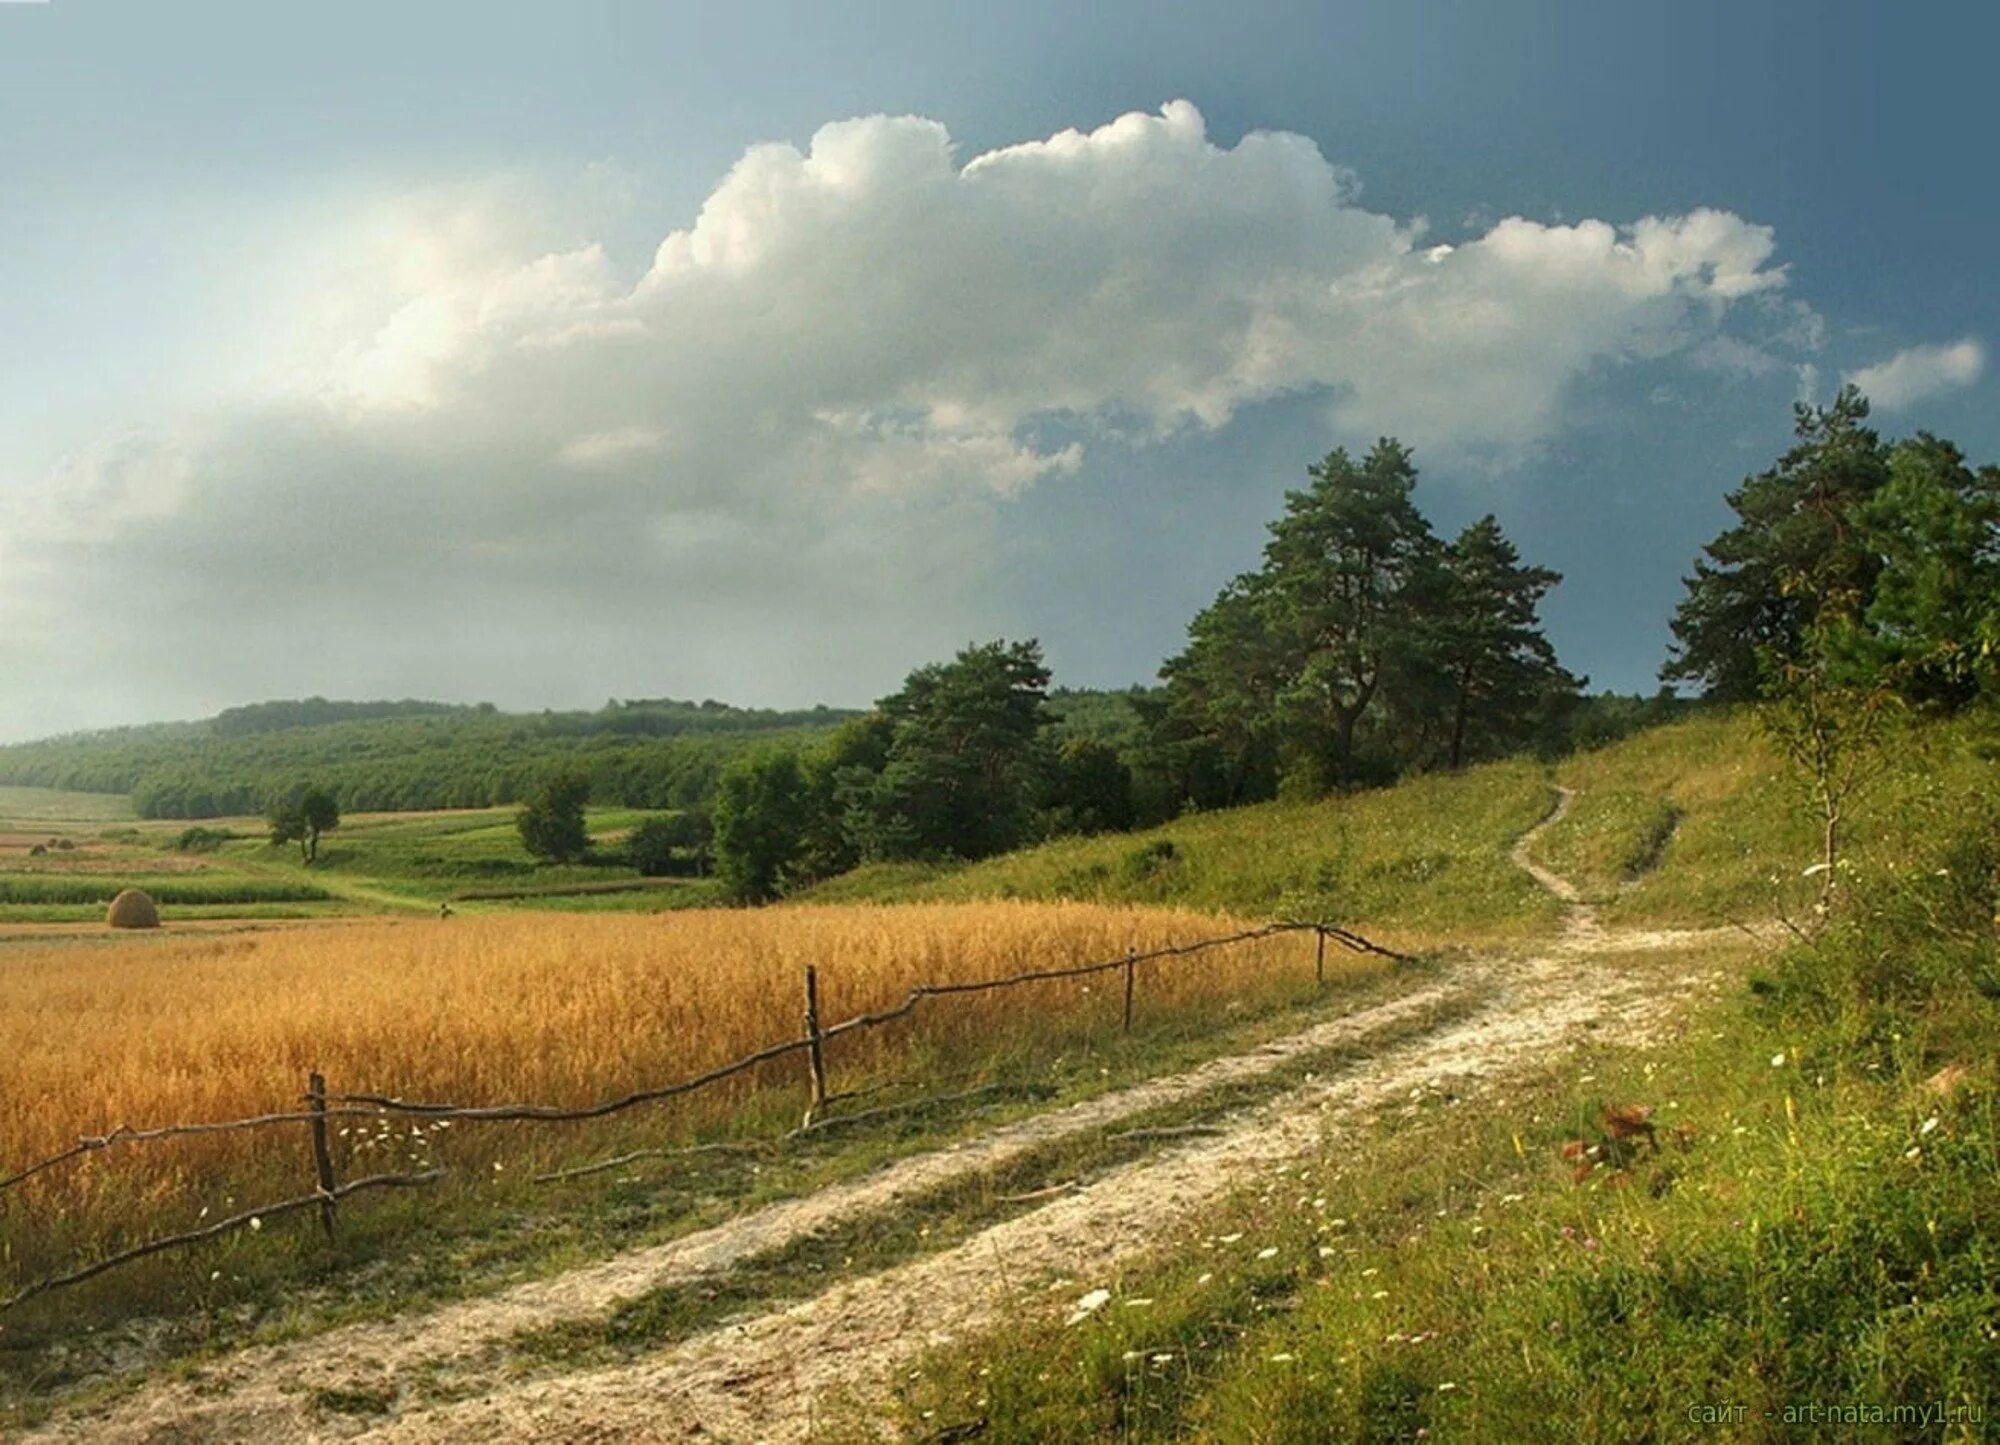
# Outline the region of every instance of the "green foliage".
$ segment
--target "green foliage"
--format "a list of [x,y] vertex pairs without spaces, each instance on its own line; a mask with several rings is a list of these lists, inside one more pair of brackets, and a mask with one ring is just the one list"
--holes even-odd
[[1740,520],[1708,545],[1673,622],[1675,642],[1664,676],[1701,683],[1716,698],[1749,699],[1800,666],[1815,669],[1831,686],[1888,688],[1912,703],[1962,708],[1994,683],[1994,648],[2000,641],[2000,468],[1972,469],[1957,446],[1926,433],[1889,445],[1867,426],[1868,402],[1850,386],[1828,408],[1796,408],[1797,443],[1772,469],[1747,481],[1728,497]]
[[282,846],[296,841],[300,846],[302,859],[308,866],[317,861],[321,836],[339,826],[340,816],[338,804],[329,790],[316,785],[310,785],[274,797],[267,805],[265,814],[271,846]]
[[887,725],[888,744],[883,766],[869,789],[865,806],[872,824],[865,854],[878,858],[986,857],[1018,845],[1031,835],[1031,807],[1040,787],[1043,758],[1038,745],[1047,717],[1044,705],[1049,677],[1038,642],[998,642],[966,647],[950,662],[917,668],[901,689],[877,705]]
[[706,873],[713,840],[713,824],[706,813],[690,810],[645,820],[629,833],[624,849],[627,862],[642,876],[653,877]]
[[1124,831],[1132,826],[1136,817],[1132,772],[1112,744],[1089,737],[1070,735],[1055,746],[1046,783],[1048,802],[1042,814],[1040,831],[1047,836]]
[[[1549,570],[1525,565],[1492,516],[1475,523],[1449,545],[1441,544],[1413,501],[1417,475],[1408,449],[1385,438],[1360,463],[1338,450],[1310,469],[1311,487],[1286,494],[1284,515],[1272,524],[1261,570],[1238,577],[1192,622],[1187,650],[1164,665],[1168,698],[1162,741],[1207,745],[1208,760],[1190,749],[1179,759],[1190,799],[1229,803],[1272,795],[1303,796],[1388,778],[1405,767],[1460,764],[1513,751],[1536,739],[1574,694],[1577,682],[1559,667],[1536,617],[1540,599],[1560,579]],[[1220,762],[1219,778],[1203,776]]]
[[775,751],[746,757],[726,770],[719,781],[714,808],[714,841],[717,877],[732,900],[747,903],[762,903],[779,896],[803,851],[813,815],[812,791],[795,752]]
[[573,767],[589,774],[593,796],[609,803],[656,810],[696,807],[707,800],[722,766],[747,747],[809,740],[852,714],[821,708],[778,713],[666,700],[614,702],[597,712],[516,715],[436,704],[308,703],[257,704],[207,721],[110,730],[0,747],[0,782],[129,796],[140,817],[188,819],[252,814],[302,775],[320,780],[348,812],[504,806],[519,802],[554,768]]
[[584,856],[589,846],[584,809],[589,798],[590,782],[587,776],[575,771],[560,771],[546,778],[519,810],[516,823],[524,847],[537,860],[560,864],[575,862]]
[[229,830],[205,827],[197,825],[184,830],[176,837],[174,845],[177,851],[188,853],[211,853],[217,851],[234,836]]
[[1609,745],[1647,729],[1684,718],[1701,706],[1697,701],[1679,698],[1670,688],[1664,686],[1651,696],[1604,693],[1579,697],[1566,716],[1558,737],[1562,749],[1584,751]]
[[[1867,401],[1850,385],[1826,408],[1795,406],[1796,443],[1772,469],[1747,480],[1726,498],[1740,520],[1707,545],[1671,625],[1674,643],[1664,677],[1702,684],[1713,699],[1739,701],[1759,696],[1767,656],[1789,658],[1797,654],[1806,627],[1816,621],[1815,600],[1836,595],[1863,599],[1872,593],[1880,562],[1852,526],[1852,511],[1878,493],[1889,475],[1887,454],[1878,434],[1864,425],[1869,413]],[[1787,585],[1787,578],[1815,575],[1821,584],[1809,593]]]
[[[1548,717],[1572,704],[1580,683],[1558,665],[1553,647],[1540,629],[1538,610],[1542,597],[1562,579],[1551,569],[1522,565],[1518,552],[1490,514],[1465,529],[1444,551],[1436,570],[1406,694],[1400,699],[1403,731],[1427,753],[1441,756],[1449,767],[1518,750],[1548,730]],[[1433,718],[1449,719],[1443,741],[1425,739],[1426,723]]]
[[1884,677],[1915,702],[1962,706],[1993,680],[1994,647],[2000,643],[2000,468],[1988,467],[1974,473],[1957,447],[1924,432],[1891,451],[1888,482],[1858,509],[1860,529],[1868,545],[1883,558],[1882,571],[1859,628],[1846,640],[1850,665],[1862,675]]

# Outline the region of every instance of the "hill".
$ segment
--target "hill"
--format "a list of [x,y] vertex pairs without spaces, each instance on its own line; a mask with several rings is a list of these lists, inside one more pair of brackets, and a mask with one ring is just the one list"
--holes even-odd
[[492,707],[420,702],[336,702],[317,698],[237,707],[201,721],[95,731],[0,747],[0,785],[128,795],[141,818],[203,818],[256,813],[271,793],[311,780],[332,789],[345,811],[394,811],[486,807],[513,803],[553,766],[576,766],[589,774],[596,802],[653,809],[686,807],[705,798],[725,761],[746,744],[801,739],[823,732],[855,713],[825,707],[780,711],[666,699],[610,701],[601,710],[508,715]]

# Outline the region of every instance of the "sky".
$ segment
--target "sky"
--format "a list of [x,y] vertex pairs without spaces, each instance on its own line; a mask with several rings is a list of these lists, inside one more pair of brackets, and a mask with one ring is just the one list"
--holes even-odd
[[1219,587],[1257,563],[1266,524],[1325,452],[1393,434],[1416,449],[1420,505],[1446,534],[1491,511],[1529,558],[1565,574],[1543,612],[1564,663],[1599,687],[1651,691],[1691,559],[1729,519],[1723,494],[1785,448],[1793,403],[1861,384],[1885,433],[1931,430],[2000,461],[2000,316],[1987,66],[2000,32],[1993,7],[1723,4],[1011,5],[271,4],[0,2],[0,740],[180,716],[265,698],[418,696],[532,709],[665,695],[763,705],[864,704],[971,640],[1039,636],[1061,684],[1148,682]]

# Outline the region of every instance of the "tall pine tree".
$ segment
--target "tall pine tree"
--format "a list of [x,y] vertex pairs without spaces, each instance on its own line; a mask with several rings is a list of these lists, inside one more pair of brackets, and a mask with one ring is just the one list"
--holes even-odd
[[1553,707],[1575,695],[1580,682],[1561,667],[1538,619],[1539,602],[1562,578],[1551,569],[1523,564],[1517,550],[1490,513],[1464,530],[1442,553],[1433,619],[1423,640],[1424,661],[1441,686],[1444,759],[1449,767],[1514,750],[1531,741]]
[[1857,611],[1871,597],[1880,559],[1857,528],[1857,510],[1881,489],[1889,475],[1888,452],[1876,432],[1866,426],[1869,403],[1850,385],[1827,408],[1795,407],[1796,444],[1769,470],[1747,480],[1726,498],[1741,520],[1707,545],[1671,624],[1674,641],[1663,679],[1700,683],[1711,698],[1741,701],[1758,696],[1766,659],[1786,660],[1798,656],[1805,636],[1828,606]]

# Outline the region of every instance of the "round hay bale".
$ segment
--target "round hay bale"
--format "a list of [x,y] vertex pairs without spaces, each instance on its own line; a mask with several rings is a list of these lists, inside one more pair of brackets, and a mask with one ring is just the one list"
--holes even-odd
[[159,927],[161,922],[157,906],[150,894],[135,888],[126,888],[115,896],[107,911],[107,926],[116,929],[142,929]]

